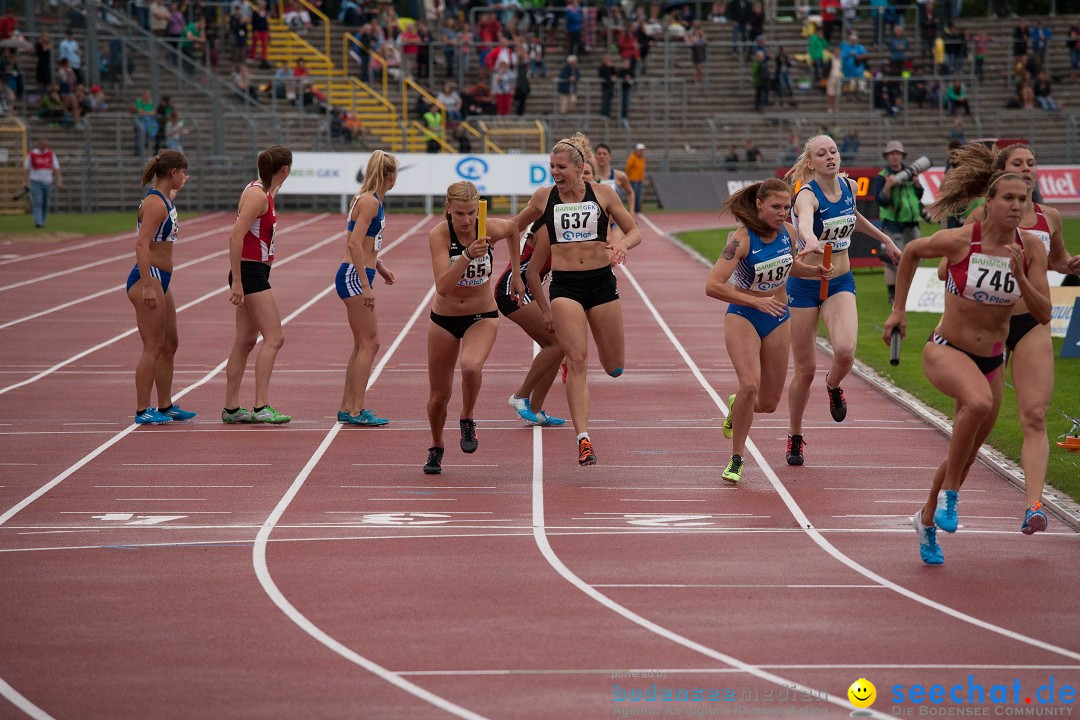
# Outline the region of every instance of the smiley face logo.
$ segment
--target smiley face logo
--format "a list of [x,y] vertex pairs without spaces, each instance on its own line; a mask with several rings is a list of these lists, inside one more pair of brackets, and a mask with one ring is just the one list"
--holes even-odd
[[876,689],[874,685],[864,678],[860,678],[851,685],[848,689],[848,697],[850,702],[857,708],[867,708],[871,706],[876,698]]

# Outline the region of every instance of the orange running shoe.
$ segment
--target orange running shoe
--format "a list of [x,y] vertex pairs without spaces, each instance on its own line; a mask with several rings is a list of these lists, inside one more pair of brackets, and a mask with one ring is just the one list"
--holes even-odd
[[589,439],[587,438],[582,438],[578,441],[579,449],[579,465],[583,466],[594,465],[597,463],[597,459],[595,455]]

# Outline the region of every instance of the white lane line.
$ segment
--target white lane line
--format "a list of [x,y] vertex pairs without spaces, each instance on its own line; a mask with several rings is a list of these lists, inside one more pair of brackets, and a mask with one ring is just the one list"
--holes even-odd
[[[353,466],[376,466],[399,467],[414,467],[416,463],[354,463]],[[458,465],[445,463],[441,466],[446,467],[498,467],[498,464],[460,464]],[[363,487],[361,486],[349,486],[352,487]],[[424,430],[428,429],[425,425]]]
[[94,485],[93,488],[123,488],[127,489],[146,488],[162,489],[177,488],[189,489],[194,488],[251,488],[255,486],[251,485]]
[[658,503],[662,502],[677,503],[682,503],[691,502],[695,503],[712,502],[711,500],[701,499],[638,499],[620,498],[619,502],[649,502]]
[[177,498],[115,498],[114,501],[162,501],[166,502],[183,501],[206,501],[206,498],[185,498],[179,497]]
[[[91,268],[126,258],[133,259],[133,253],[129,252],[101,259],[75,267],[68,268],[55,272],[14,283],[4,286],[0,286],[0,292],[10,290],[78,272]],[[232,224],[220,226],[186,238],[178,244],[199,239],[222,232],[232,227]],[[211,256],[204,256],[204,260]]]
[[262,466],[272,466],[272,463],[122,463],[122,466],[157,467],[193,467],[198,466],[202,467],[235,466],[239,467]]
[[[823,550],[838,561],[873,581],[881,584],[909,599],[954,618],[1019,642],[1076,660],[1080,660],[1080,653],[1004,628],[923,596],[868,569],[839,550],[813,527],[803,510],[794,499],[753,441],[747,437],[747,447],[784,503],[807,535]],[[694,376],[721,412],[726,414],[728,407],[708,382],[692,358],[664,320],[630,270],[621,264],[621,268],[669,340],[692,371]]]
[[[19,318],[0,324],[0,330],[48,315],[73,306],[81,304],[93,299],[121,291],[126,287],[126,283],[113,286],[104,290]],[[225,255],[230,251],[226,249],[205,255],[173,267],[175,272],[214,258]],[[282,233],[295,230],[320,220],[328,214],[324,214],[281,230]]]
[[[81,243],[73,245],[69,245],[55,249],[7,259],[0,261],[0,266],[63,253],[70,251],[128,239],[135,240],[136,233],[124,233]],[[225,213],[220,211],[185,220],[185,224],[189,224],[209,220]]]
[[768,588],[828,589],[872,589],[883,590],[882,586],[874,584],[676,584],[642,583],[605,584],[593,583],[592,587],[627,588]]
[[[356,488],[379,489],[407,489],[411,490],[430,489],[437,489],[441,490],[452,489],[496,489],[496,486],[422,486],[400,485],[341,485],[340,488]],[[444,464],[443,467],[449,467]]]
[[636,491],[682,491],[689,490],[712,491],[725,491],[738,489],[734,486],[730,487],[714,487],[710,486],[700,487],[674,486],[666,487],[647,487],[619,486],[581,486],[580,489],[587,490],[616,491],[623,491],[627,490]]
[[[541,553],[554,570],[572,585],[600,604],[626,619],[661,637],[760,679],[788,688],[824,697],[828,702],[848,710],[854,710],[854,706],[836,696],[790,680],[711,648],[670,630],[619,604],[580,578],[569,569],[552,549],[546,534],[544,507],[543,460],[542,434],[539,427],[533,427],[532,518],[534,540]],[[891,716],[871,709],[864,712],[880,720],[888,720]]]
[[[410,502],[417,501],[456,501],[458,498],[436,498],[418,497],[409,499]],[[378,501],[401,502],[402,498],[368,498],[369,501]]]
[[16,690],[0,677],[0,695],[6,698],[20,710],[24,712],[34,720],[55,720],[55,718],[34,704]]
[[[0,389],[0,395],[30,384],[39,380],[76,361],[138,332],[138,328],[134,327],[112,338],[74,355],[27,379]],[[331,236],[277,262],[278,267],[318,249],[342,237],[345,232],[338,232]],[[179,313],[227,290],[228,286],[222,286],[177,308],[175,312]],[[203,381],[199,381],[191,387],[197,387]]]
[[[296,608],[283,594],[271,576],[266,557],[267,544],[276,525],[344,425],[335,422],[320,444],[259,530],[253,546],[252,560],[257,577],[267,595],[288,618],[313,638],[337,654],[407,693],[455,716],[469,720],[486,720],[483,716],[449,701],[417,685],[351,649],[320,628]],[[375,383],[386,364],[432,299],[435,291],[433,286],[427,293],[372,373],[368,383],[369,388]]]
[[[842,487],[825,487],[824,490],[849,491],[872,492],[915,492],[926,493],[928,488],[897,488],[893,487],[885,488]],[[985,493],[987,490],[973,489],[971,490],[966,490],[965,493]]]
[[[615,674],[645,673],[670,675],[677,674],[734,674],[743,672],[736,668],[608,668],[586,669],[513,669],[425,670],[397,671],[400,675],[415,676],[517,676],[540,675],[601,675],[610,677]],[[761,664],[760,668],[774,670],[857,670],[861,669],[904,670],[989,670],[1008,671],[1031,670],[1080,670],[1080,666],[1072,665],[987,665],[923,664],[862,664],[854,665],[832,664]]]

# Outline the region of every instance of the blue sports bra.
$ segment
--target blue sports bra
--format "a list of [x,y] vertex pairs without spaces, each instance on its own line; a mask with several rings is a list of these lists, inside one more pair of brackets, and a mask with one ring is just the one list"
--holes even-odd
[[[372,220],[365,233],[365,237],[375,237],[375,250],[378,251],[381,247],[383,233],[385,226],[385,212],[383,203],[376,193],[372,193],[379,203],[378,212]],[[350,210],[347,225],[348,232],[354,232],[356,225],[356,221],[352,216],[352,210],[359,199],[361,195],[357,195]]]
[[[150,189],[144,197],[144,200],[151,195],[155,195],[161,198],[164,203],[168,213],[166,217],[159,225],[150,241],[153,242],[175,242],[178,235],[178,220],[176,208],[161,192],[155,189]],[[137,223],[137,231],[141,228],[142,222],[140,219]]]

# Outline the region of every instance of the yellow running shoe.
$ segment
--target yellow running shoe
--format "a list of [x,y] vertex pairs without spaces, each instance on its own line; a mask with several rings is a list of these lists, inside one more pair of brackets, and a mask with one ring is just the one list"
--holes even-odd
[[724,420],[722,430],[724,438],[731,439],[733,435],[733,429],[732,408],[737,395],[733,394],[728,397],[728,413]]
[[722,474],[722,478],[727,481],[732,483],[737,484],[741,481],[741,477],[744,466],[744,461],[741,455],[733,454],[728,464]]

